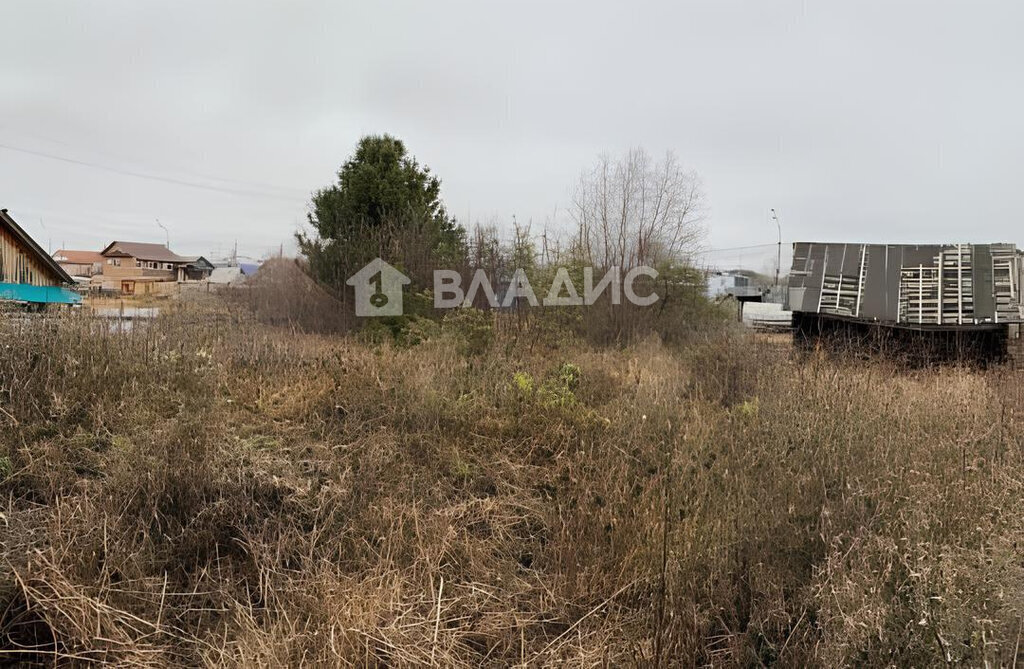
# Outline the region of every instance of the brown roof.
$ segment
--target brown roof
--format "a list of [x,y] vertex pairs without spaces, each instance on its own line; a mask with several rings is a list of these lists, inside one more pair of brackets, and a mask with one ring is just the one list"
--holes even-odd
[[0,227],[6,227],[32,254],[36,255],[43,264],[56,274],[56,275],[63,283],[72,284],[74,282],[70,275],[33,240],[9,215],[6,209],[0,209]]
[[59,263],[74,264],[95,264],[104,262],[104,257],[100,252],[79,250],[70,250],[60,249],[53,254],[53,258]]
[[132,257],[142,260],[147,260],[161,262],[184,263],[188,262],[189,258],[180,256],[172,252],[164,245],[149,243],[114,241],[101,252],[102,257]]

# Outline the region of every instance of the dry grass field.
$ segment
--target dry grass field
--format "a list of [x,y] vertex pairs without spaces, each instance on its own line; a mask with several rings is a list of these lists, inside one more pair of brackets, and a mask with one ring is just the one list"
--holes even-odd
[[599,348],[452,320],[415,345],[401,346],[259,323],[245,306],[207,297],[161,314],[155,323],[117,334],[80,315],[0,322],[0,662],[37,665],[103,663],[145,666],[631,666],[928,666],[947,664],[1011,666],[1024,654],[1024,395],[1018,373],[952,368],[907,372],[876,362],[794,357],[786,347],[722,330],[670,347],[653,338],[624,349]]

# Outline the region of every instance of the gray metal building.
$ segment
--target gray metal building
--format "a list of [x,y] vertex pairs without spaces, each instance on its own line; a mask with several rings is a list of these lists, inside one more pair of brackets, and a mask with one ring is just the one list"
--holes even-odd
[[1018,323],[1024,320],[1021,297],[1023,253],[1013,244],[880,245],[880,244],[795,243],[789,286],[790,307],[795,312],[827,314],[884,323],[949,326],[991,323]]
[[1019,337],[1024,314],[1021,286],[1024,281],[1024,254],[1013,244],[932,244],[908,245],[856,244],[796,242],[789,282],[789,302],[792,310],[795,342],[807,345],[826,338],[846,344],[861,345],[924,357],[969,357],[986,361],[1012,359],[1024,363],[1024,340]]

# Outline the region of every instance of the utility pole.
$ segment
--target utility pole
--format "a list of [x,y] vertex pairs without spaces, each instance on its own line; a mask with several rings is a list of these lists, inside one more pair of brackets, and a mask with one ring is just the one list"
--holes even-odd
[[165,246],[169,251],[169,232],[165,226],[160,222],[158,218],[155,218],[156,222],[159,227],[164,230],[166,238],[166,242]]
[[779,283],[781,264],[781,249],[782,243],[781,224],[773,207],[770,211],[772,218],[777,226],[778,234],[777,261],[775,277],[775,287],[777,291],[779,287]]

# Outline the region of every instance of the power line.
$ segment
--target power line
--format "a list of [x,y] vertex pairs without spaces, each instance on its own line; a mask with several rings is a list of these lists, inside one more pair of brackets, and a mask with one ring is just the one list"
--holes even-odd
[[762,244],[743,246],[720,248],[701,249],[696,252],[698,254],[704,254],[716,252],[721,252],[753,249],[775,247],[777,243],[765,243],[767,244]]
[[[118,221],[104,216],[98,216],[80,211],[72,213],[53,210],[19,206],[15,203],[8,207],[15,217],[40,218],[46,215],[46,231],[63,236],[64,240],[87,237],[94,241],[116,239],[127,230],[138,227],[137,223],[129,220]],[[124,216],[133,219],[144,219],[146,215],[126,212],[109,212],[114,216]],[[88,233],[82,233],[83,221],[87,221]],[[146,234],[145,239],[158,243],[155,237]],[[277,248],[277,241],[268,245],[264,248]],[[257,247],[262,248],[258,242],[254,242],[250,249]],[[24,225],[32,225],[32,221],[26,220]]]
[[215,186],[202,183],[114,167],[53,154],[0,143],[0,148],[57,161],[92,168],[123,175],[211,191],[240,195],[262,197],[292,202],[297,202],[300,198],[293,196],[287,196],[252,190],[239,189]]
[[[79,166],[97,169],[113,173],[177,185],[230,194],[263,197],[285,201],[294,202],[302,198],[269,193],[255,190],[238,189],[216,186],[170,177],[120,168],[11,145],[0,142],[0,148]],[[774,247],[776,243],[761,244],[731,247],[702,249],[695,251],[696,256],[714,253]],[[225,182],[246,183],[234,180],[215,177],[202,177]],[[287,190],[287,187],[272,186],[268,184],[255,184],[263,187]]]
[[[184,170],[174,167],[170,167],[169,171],[199,179],[237,185],[250,188],[284,191],[291,191],[305,198],[308,194],[305,189],[294,187],[280,186],[263,182],[222,177],[189,170]],[[21,130],[19,134],[27,135],[50,144],[54,144],[81,152],[82,148],[59,139],[28,132]],[[109,152],[101,149],[88,148],[84,150],[118,161],[132,163],[139,163],[136,158]]]

